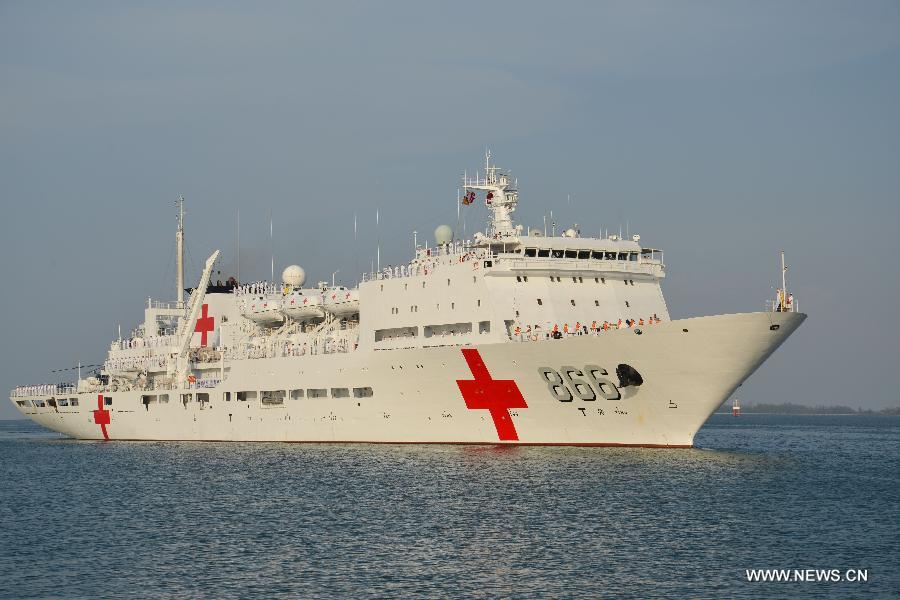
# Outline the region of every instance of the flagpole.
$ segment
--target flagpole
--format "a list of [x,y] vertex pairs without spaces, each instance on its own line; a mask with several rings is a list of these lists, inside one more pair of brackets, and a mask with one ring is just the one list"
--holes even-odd
[[785,253],[783,249],[781,252],[782,280],[782,290],[781,307],[783,311],[786,307],[787,290],[786,287],[786,274],[785,257]]

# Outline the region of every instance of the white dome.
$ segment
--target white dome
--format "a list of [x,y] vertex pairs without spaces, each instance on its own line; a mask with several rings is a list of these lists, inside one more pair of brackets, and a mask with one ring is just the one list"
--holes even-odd
[[535,228],[534,228],[530,230],[529,235],[535,237],[539,237],[543,236],[543,231],[539,229]]
[[572,238],[576,237],[576,232],[574,229],[570,228],[563,234],[565,235],[563,236]]
[[435,241],[437,245],[443,245],[448,244],[453,241],[453,231],[450,226],[444,225],[440,225],[435,229],[434,233]]
[[283,270],[282,275],[282,280],[284,284],[297,288],[302,287],[306,279],[305,270],[298,265],[290,265]]

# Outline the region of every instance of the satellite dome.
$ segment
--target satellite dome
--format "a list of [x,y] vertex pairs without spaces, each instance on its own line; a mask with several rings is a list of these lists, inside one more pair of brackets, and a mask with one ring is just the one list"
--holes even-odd
[[543,236],[543,234],[542,230],[535,228],[534,228],[530,230],[529,235],[534,237],[538,237]]
[[437,245],[443,245],[448,244],[453,241],[453,231],[450,226],[444,225],[440,225],[435,229],[434,233],[435,241]]
[[569,237],[572,238],[576,237],[576,231],[571,228],[565,231],[565,237]]
[[297,265],[290,265],[283,270],[282,275],[282,280],[284,284],[299,288],[305,283],[306,275],[304,269]]

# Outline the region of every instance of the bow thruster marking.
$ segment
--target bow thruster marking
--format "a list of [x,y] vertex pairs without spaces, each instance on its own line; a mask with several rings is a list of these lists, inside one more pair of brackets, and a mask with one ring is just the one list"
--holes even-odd
[[101,393],[98,397],[98,409],[93,411],[94,420],[96,424],[100,425],[103,435],[105,440],[109,440],[109,435],[107,429],[107,425],[110,424],[110,411],[104,409],[104,398]]
[[494,423],[500,441],[515,441],[519,439],[515,426],[509,413],[510,408],[527,408],[526,402],[514,380],[493,380],[477,349],[461,349],[464,357],[475,380],[456,380],[468,409],[485,409],[489,411]]
[[208,304],[202,304],[202,315],[197,320],[195,328],[195,332],[201,333],[201,346],[206,348],[208,339],[206,335],[214,330],[214,317],[208,315]]

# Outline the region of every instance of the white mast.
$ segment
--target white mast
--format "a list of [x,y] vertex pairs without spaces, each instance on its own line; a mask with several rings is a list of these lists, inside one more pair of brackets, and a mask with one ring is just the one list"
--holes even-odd
[[182,194],[177,201],[178,211],[178,222],[176,236],[176,301],[179,308],[182,308],[184,303],[183,297],[184,291],[184,207],[183,209],[184,199]]
[[781,310],[784,310],[788,307],[786,307],[787,298],[786,277],[785,253],[783,249],[781,252],[781,260],[782,282],[782,296],[780,300]]

